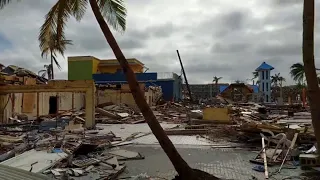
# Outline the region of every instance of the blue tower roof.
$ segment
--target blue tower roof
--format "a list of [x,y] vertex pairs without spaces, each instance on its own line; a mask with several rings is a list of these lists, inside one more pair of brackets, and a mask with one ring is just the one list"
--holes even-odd
[[256,71],[267,70],[273,70],[274,68],[270,65],[264,62],[256,69]]

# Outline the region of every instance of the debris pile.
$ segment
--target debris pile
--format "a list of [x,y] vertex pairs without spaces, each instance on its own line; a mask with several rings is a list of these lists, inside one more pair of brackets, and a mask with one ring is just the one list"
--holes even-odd
[[54,129],[49,126],[39,126],[42,133],[37,130],[26,132],[9,132],[1,131],[1,133],[7,135],[0,135],[1,151],[0,160],[0,164],[17,168],[36,173],[41,173],[58,178],[86,176],[97,176],[92,179],[115,179],[119,174],[123,172],[126,167],[124,162],[128,160],[145,159],[140,153],[119,149],[111,149],[116,142],[122,142],[122,139],[111,132],[107,133],[103,133],[97,130],[74,131],[82,126],[73,123],[75,122],[70,120],[62,131],[61,127]]
[[[144,118],[140,112],[129,107],[124,104],[116,105],[109,103],[104,106],[100,104],[96,109],[96,120],[98,123],[113,124],[123,124],[121,123],[134,124],[141,123],[145,122]],[[161,122],[182,123],[187,121],[187,114],[190,108],[185,107],[178,103],[164,103],[166,104],[150,107],[153,111],[159,122]]]
[[[93,130],[84,129],[85,117],[85,110],[76,111],[72,110],[61,112],[55,115],[42,116],[30,121],[24,114],[17,114],[11,120],[12,124],[0,125],[0,164],[15,167],[36,173],[41,173],[51,177],[59,178],[74,177],[89,177],[93,179],[114,179],[122,173],[126,167],[125,161],[140,159],[145,159],[140,153],[118,148],[122,146],[132,144],[135,139],[151,135],[151,131],[130,133],[130,128],[121,128],[123,133],[131,134],[125,137],[119,137],[113,132],[105,129],[126,124],[138,126],[145,122],[144,118],[140,112],[124,104],[103,103],[96,106],[96,122],[103,125],[104,129],[97,128]],[[265,172],[265,177],[269,176],[268,167],[278,165],[280,172],[284,163],[296,163],[299,159],[301,167],[309,167],[308,161],[316,158],[315,139],[311,122],[311,116],[309,112],[297,112],[281,107],[278,113],[274,113],[275,107],[270,108],[257,104],[248,103],[221,105],[206,105],[166,102],[151,108],[159,121],[175,127],[164,131],[171,136],[194,136],[196,141],[201,138],[211,143],[231,142],[237,144],[223,147],[248,147],[260,150],[259,154],[250,161],[255,164],[252,170]]]

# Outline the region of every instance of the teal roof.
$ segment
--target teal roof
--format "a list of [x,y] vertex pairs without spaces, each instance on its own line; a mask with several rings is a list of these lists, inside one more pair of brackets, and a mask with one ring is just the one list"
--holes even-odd
[[256,71],[267,70],[272,70],[275,68],[270,65],[264,62],[256,69]]

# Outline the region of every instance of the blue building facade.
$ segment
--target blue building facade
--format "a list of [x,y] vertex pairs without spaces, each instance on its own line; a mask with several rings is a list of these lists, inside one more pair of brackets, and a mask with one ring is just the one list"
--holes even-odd
[[[164,79],[158,78],[158,73],[136,73],[136,77],[139,83],[145,83],[146,87],[153,86],[160,86],[162,90],[163,95],[163,99],[167,101],[180,101],[182,98],[182,81],[181,77],[174,73],[166,78]],[[108,74],[93,74],[93,80],[94,80],[96,84],[126,84],[127,82],[126,78],[124,73],[118,72],[120,73]]]
[[255,70],[258,72],[259,77],[259,91],[263,93],[262,94],[264,102],[271,102],[271,78],[270,76],[271,70],[275,69],[270,65],[264,62]]

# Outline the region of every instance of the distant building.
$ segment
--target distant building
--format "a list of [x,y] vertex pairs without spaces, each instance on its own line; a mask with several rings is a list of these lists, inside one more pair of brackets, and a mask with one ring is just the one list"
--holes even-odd
[[264,62],[255,70],[258,72],[259,76],[259,90],[262,94],[263,101],[266,102],[271,102],[271,80],[270,73],[274,68],[268,64]]
[[[93,79],[97,85],[116,85],[120,87],[123,84],[127,84],[127,80],[125,75],[122,71],[122,69],[119,63],[116,59],[111,59],[101,60],[95,57],[91,56],[76,56],[72,57],[68,57],[68,80],[89,80]],[[134,72],[139,83],[148,88],[150,86],[160,86],[162,90],[164,100],[169,101],[173,100],[178,101],[182,99],[182,82],[181,77],[174,73],[163,73],[167,76],[161,77],[162,73],[152,72],[145,73],[144,70],[145,66],[142,62],[134,58],[129,58],[127,60],[131,68]]]
[[246,102],[251,101],[252,97],[253,92],[254,94],[254,89],[249,86],[244,84],[245,83],[235,83],[231,84],[221,92],[221,96],[225,98],[233,101],[234,102]]
[[[192,97],[194,100],[207,99],[212,98],[219,94],[221,92],[230,85],[226,83],[219,83],[217,88],[216,85],[213,83],[209,83],[211,84],[189,84],[192,95]],[[183,91],[186,92],[187,92],[187,89],[186,84],[183,84]]]
[[[91,56],[75,56],[71,57],[68,57],[68,79],[71,80],[91,80],[93,74],[101,73],[104,74],[113,74],[118,72],[122,72],[122,69],[120,65],[116,59],[113,59],[101,60],[95,57]],[[127,60],[132,70],[136,73],[143,73],[144,65],[143,63],[142,63],[138,60],[134,58],[127,59]]]

